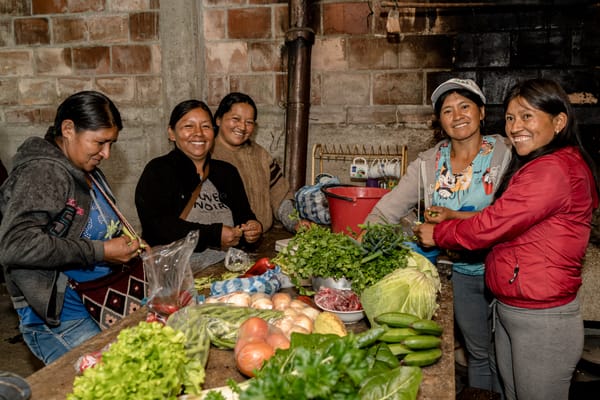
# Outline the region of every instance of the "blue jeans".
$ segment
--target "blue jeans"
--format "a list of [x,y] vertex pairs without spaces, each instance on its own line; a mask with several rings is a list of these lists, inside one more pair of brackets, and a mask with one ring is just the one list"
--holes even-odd
[[101,330],[95,322],[90,318],[76,320],[62,321],[60,325],[52,328],[45,324],[27,325],[28,326],[20,325],[19,328],[23,336],[24,341],[35,356],[42,360],[45,364],[49,364],[57,359],[64,354],[86,341],[100,332]]
[[506,400],[564,400],[568,398],[571,379],[582,354],[584,341],[584,327],[578,298],[563,306],[545,309],[528,309],[509,306],[498,301],[496,305],[496,314],[495,335],[498,366],[505,388]]
[[453,271],[452,278],[454,301],[454,313],[456,322],[463,336],[468,360],[468,382],[471,387],[502,393],[502,389],[496,367],[491,320],[490,296],[486,296],[484,276],[470,276]]

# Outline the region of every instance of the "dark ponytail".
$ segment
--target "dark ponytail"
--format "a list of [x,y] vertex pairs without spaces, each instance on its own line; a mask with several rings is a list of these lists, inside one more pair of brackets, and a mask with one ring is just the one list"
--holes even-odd
[[57,110],[55,120],[53,125],[49,127],[45,135],[45,139],[53,142],[55,138],[62,135],[62,122],[66,120],[71,120],[74,124],[76,132],[87,130],[96,130],[104,128],[111,128],[116,127],[119,132],[123,127],[121,116],[115,104],[105,95],[96,91],[81,91],[70,96],[61,103]]

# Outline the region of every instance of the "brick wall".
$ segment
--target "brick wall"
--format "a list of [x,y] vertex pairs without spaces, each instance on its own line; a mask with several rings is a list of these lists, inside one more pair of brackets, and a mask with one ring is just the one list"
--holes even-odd
[[[259,128],[256,139],[282,160],[284,152],[287,55],[284,36],[289,27],[287,2],[255,0],[0,0],[0,158],[7,164],[21,142],[30,135],[42,135],[53,120],[57,103],[73,92],[88,88],[103,91],[115,101],[123,114],[125,127],[109,161],[102,163],[125,214],[138,225],[132,194],[139,175],[148,160],[169,150],[165,128],[171,108],[181,100],[193,97],[203,99],[215,108],[222,96],[233,89],[251,94],[259,105]],[[556,1],[554,6],[513,5],[507,0],[498,2],[501,6],[476,8],[399,9],[400,34],[391,35],[386,32],[386,18],[390,9],[378,2],[328,0],[310,3],[309,22],[316,35],[312,56],[308,167],[313,143],[376,145],[408,144],[410,160],[432,140],[430,94],[437,84],[451,76],[471,77],[480,83],[489,101],[486,125],[488,132],[502,132],[501,100],[507,88],[518,79],[541,76],[559,79],[572,98],[584,135],[584,141],[598,161],[600,157],[600,68],[600,8],[589,1]],[[598,281],[586,267],[589,278],[584,279],[584,318],[600,321],[600,300],[595,290]],[[346,179],[347,164],[332,168]],[[589,257],[587,264],[597,265],[597,257]],[[598,249],[590,245],[590,255]]]
[[102,91],[111,97],[119,107],[126,127],[112,153],[110,161],[104,163],[103,167],[115,185],[116,194],[121,199],[127,214],[135,216],[132,191],[139,174],[139,169],[148,159],[148,154],[160,146],[154,136],[164,125],[162,110],[161,45],[159,39],[159,2],[155,0],[54,0],[0,0],[0,158],[8,165],[18,145],[29,135],[43,135],[54,119],[56,107],[67,96],[77,91],[91,89]]
[[[165,127],[172,106],[190,96],[206,100],[214,109],[222,96],[235,89],[252,94],[259,106],[259,127],[256,139],[280,159],[284,158],[287,55],[284,36],[289,27],[287,2],[265,0],[0,0],[0,158],[9,165],[12,154],[27,135],[42,135],[52,121],[57,104],[73,91],[90,88],[101,90],[113,98],[124,115],[125,127],[111,158],[102,165],[113,184],[123,208],[134,221],[133,188],[144,165],[150,159],[168,150]],[[502,132],[501,100],[507,88],[518,79],[539,76],[557,78],[571,94],[590,149],[598,156],[600,66],[600,8],[583,1],[555,6],[501,6],[476,8],[400,9],[400,35],[386,33],[386,18],[390,9],[379,2],[326,0],[312,3],[308,11],[310,26],[316,34],[312,49],[311,96],[308,161],[313,143],[360,144],[371,145],[408,144],[411,159],[432,141],[430,94],[436,85],[450,76],[472,77],[481,84],[490,102],[486,127],[491,132]],[[347,164],[338,171],[345,174]]]

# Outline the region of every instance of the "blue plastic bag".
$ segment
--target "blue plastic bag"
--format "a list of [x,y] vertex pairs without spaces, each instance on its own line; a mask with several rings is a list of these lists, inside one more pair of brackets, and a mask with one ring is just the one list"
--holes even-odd
[[249,293],[259,293],[274,294],[281,288],[281,284],[277,276],[281,271],[281,267],[277,266],[275,268],[267,270],[266,272],[260,275],[244,278],[237,278],[221,281],[216,281],[211,284],[211,296],[220,296],[239,291],[243,291]]
[[331,220],[328,202],[326,195],[320,190],[324,187],[339,186],[340,182],[338,178],[329,174],[320,174],[315,179],[315,185],[306,185],[300,188],[294,195],[296,208],[300,218],[309,220],[318,224],[327,225],[331,224]]

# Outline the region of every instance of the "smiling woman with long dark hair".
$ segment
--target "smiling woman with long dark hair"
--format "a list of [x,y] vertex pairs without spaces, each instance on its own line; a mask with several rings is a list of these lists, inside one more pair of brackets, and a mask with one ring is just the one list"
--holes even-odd
[[169,140],[174,144],[174,149],[167,154],[153,159],[146,165],[136,187],[135,201],[144,236],[150,245],[163,245],[185,237],[190,231],[199,230],[199,239],[195,250],[194,263],[209,265],[223,260],[227,249],[244,243],[249,244],[257,242],[262,234],[262,228],[250,206],[240,175],[234,166],[223,161],[211,159],[210,153],[214,144],[215,132],[213,115],[207,105],[200,100],[190,99],[177,104],[172,111],[167,130]]
[[590,236],[592,213],[598,207],[599,189],[596,165],[581,144],[573,111],[566,93],[558,83],[543,78],[520,82],[510,90],[505,101],[505,131],[513,145],[513,158],[493,204],[469,219],[445,221],[436,225],[424,224],[416,228],[416,233],[422,244],[469,250],[492,248],[486,259],[486,284],[497,299],[495,333],[497,361],[507,400],[563,400],[568,398],[571,378],[582,353],[584,337],[583,324],[578,293],[582,283],[581,275],[582,263]]

